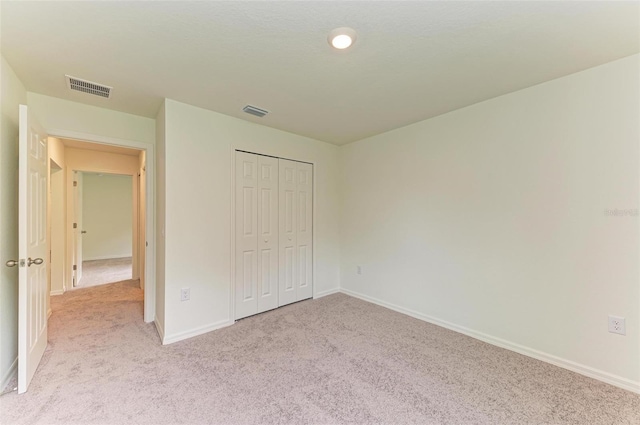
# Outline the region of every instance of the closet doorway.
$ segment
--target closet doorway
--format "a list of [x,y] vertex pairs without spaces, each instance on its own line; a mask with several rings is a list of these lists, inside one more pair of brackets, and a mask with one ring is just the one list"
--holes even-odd
[[236,151],[235,164],[235,320],[313,297],[313,164],[246,152]]

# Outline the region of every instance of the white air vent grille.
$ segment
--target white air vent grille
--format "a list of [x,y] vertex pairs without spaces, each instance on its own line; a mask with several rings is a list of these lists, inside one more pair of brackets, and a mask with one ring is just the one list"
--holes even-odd
[[249,105],[246,105],[243,109],[244,112],[260,117],[262,117],[269,113],[268,111]]
[[105,98],[110,98],[111,94],[113,88],[109,86],[103,85],[74,77],[67,75],[65,75],[67,81],[67,85],[69,89],[86,93],[98,96]]

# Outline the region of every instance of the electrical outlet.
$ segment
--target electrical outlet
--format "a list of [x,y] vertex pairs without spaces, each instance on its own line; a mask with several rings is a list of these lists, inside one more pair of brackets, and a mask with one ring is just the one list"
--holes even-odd
[[190,300],[190,288],[182,288],[181,291],[181,301],[185,301]]
[[608,318],[608,328],[609,332],[624,335],[626,335],[626,327],[625,318],[616,316],[611,316],[611,314]]
[[362,273],[362,269],[360,265],[359,266],[358,264],[357,269],[356,271],[358,275],[361,275]]

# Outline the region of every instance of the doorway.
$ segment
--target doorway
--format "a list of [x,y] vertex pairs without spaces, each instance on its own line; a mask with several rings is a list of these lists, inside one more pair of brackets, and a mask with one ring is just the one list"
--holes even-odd
[[133,252],[138,240],[133,233],[133,223],[137,216],[134,206],[137,201],[137,194],[134,188],[135,181],[131,175],[74,171],[74,182],[78,182],[74,189],[74,200],[77,227],[75,231],[76,235],[76,259],[74,263],[77,267],[74,288],[84,288],[133,279]]
[[[49,146],[62,158],[64,178],[62,199],[64,214],[62,229],[64,242],[63,253],[58,259],[52,250],[52,267],[55,261],[62,271],[62,285],[51,289],[51,294],[56,295],[75,288],[129,279],[134,280],[144,294],[144,322],[152,322],[155,314],[155,283],[153,279],[154,254],[152,249],[153,237],[152,216],[146,206],[151,201],[153,178],[147,178],[147,168],[153,165],[146,162],[153,157],[152,147],[142,143],[139,148],[135,146],[117,145],[73,139],[49,137]],[[91,226],[92,217],[85,212],[86,208],[96,209],[95,203],[106,196],[106,188],[96,189],[94,180],[109,180],[118,179],[121,187],[127,185],[128,203],[120,208],[120,221],[126,215],[127,230],[123,233],[104,235],[104,223]],[[120,273],[121,278],[92,281],[91,273],[85,276],[91,265],[88,261],[116,260],[108,265],[109,273]],[[92,248],[92,238],[97,240],[102,253]],[[118,250],[126,239],[127,250]],[[107,218],[112,219],[116,212],[112,211]],[[104,203],[97,208],[106,208]],[[152,279],[147,285],[148,276]],[[93,200],[89,194],[96,195]]]

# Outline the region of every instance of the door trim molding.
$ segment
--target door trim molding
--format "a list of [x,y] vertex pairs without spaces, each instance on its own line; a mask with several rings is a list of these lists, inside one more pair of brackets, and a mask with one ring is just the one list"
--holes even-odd
[[[236,322],[232,320],[224,320],[220,321],[185,331],[166,335],[162,329],[163,335],[162,342],[163,346],[187,339],[200,335],[229,326]],[[161,329],[156,321],[156,328],[160,333]]]

